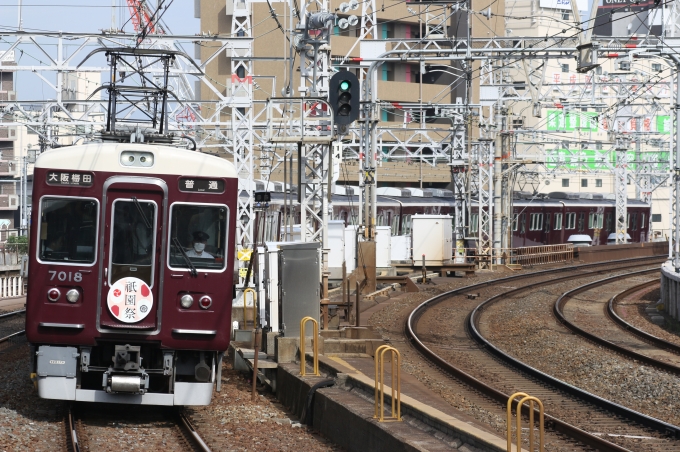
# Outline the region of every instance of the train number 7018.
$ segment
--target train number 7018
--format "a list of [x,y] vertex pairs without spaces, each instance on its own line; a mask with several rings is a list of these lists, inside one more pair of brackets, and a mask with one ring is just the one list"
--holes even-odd
[[81,282],[82,280],[82,273],[78,272],[72,273],[74,272],[67,272],[63,271],[59,272],[55,271],[48,271],[50,274],[50,281],[52,281],[56,278],[62,282],[66,281]]

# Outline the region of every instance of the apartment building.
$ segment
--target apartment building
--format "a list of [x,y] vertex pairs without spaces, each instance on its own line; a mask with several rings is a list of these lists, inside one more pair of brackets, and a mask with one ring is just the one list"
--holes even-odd
[[[527,69],[535,86],[542,79],[543,86],[539,96],[540,108],[535,116],[533,102],[506,100],[511,116],[510,124],[518,129],[517,148],[518,156],[546,163],[538,169],[545,176],[532,188],[540,192],[562,191],[588,193],[614,193],[615,183],[612,167],[616,164],[615,137],[624,138],[618,145],[627,147],[626,160],[630,176],[627,185],[629,198],[639,198],[643,190],[635,183],[634,173],[646,167],[665,172],[670,151],[673,114],[671,100],[672,83],[670,67],[663,59],[632,59],[623,55],[619,58],[605,59],[597,68],[585,73],[577,72],[577,63],[573,58],[549,59],[533,58],[524,68],[521,63],[507,69],[508,76],[515,82],[527,81]],[[559,0],[507,0],[506,36],[553,37],[576,37],[576,23],[586,19],[587,1],[579,0],[580,18],[574,18],[570,2]],[[632,46],[647,35],[661,33],[661,11],[650,9],[649,4],[630,5],[606,1],[599,9],[594,33],[602,37],[615,36]],[[652,192],[651,236],[659,238],[669,235],[670,179],[656,178],[655,182],[661,184]]]
[[[432,121],[436,105],[465,102],[466,92],[464,74],[458,64],[422,64],[411,61],[383,64],[378,70],[378,96],[381,106],[379,127],[389,128],[391,132],[382,134],[378,145],[383,157],[378,160],[378,179],[380,186],[447,187],[451,181],[450,168],[446,161],[439,161],[434,165],[412,157],[409,153],[421,148],[426,157],[430,151],[424,144],[429,139],[438,146],[451,126],[451,120]],[[467,19],[463,13],[453,13],[449,6],[440,4],[430,6],[387,0],[376,0],[377,36],[359,40],[361,22],[344,30],[335,25],[330,44],[332,57],[358,57],[375,56],[394,47],[396,40],[456,36],[463,39],[467,34]],[[292,86],[295,95],[300,95],[299,58],[295,59],[295,70],[291,82],[283,58],[289,54],[289,45],[286,36],[272,17],[276,16],[285,30],[292,19],[297,24],[297,18],[291,19],[287,2],[256,0],[250,2],[254,57],[253,61],[255,110],[260,111],[266,98],[280,96],[283,86]],[[201,32],[208,33],[231,34],[233,1],[197,0],[196,14],[201,20]],[[210,78],[223,86],[225,95],[229,92],[231,76],[230,61],[225,55],[208,65],[207,72]],[[341,165],[339,183],[357,185],[359,176],[357,160],[348,160]],[[494,28],[472,15],[472,31],[485,37]],[[341,0],[331,0],[329,4],[331,12],[335,11],[342,17],[361,14],[361,9],[339,13]],[[422,111],[410,112],[403,108],[403,104],[418,102],[430,103]],[[205,59],[215,51],[209,46],[203,46],[197,50],[197,57]],[[280,168],[272,172],[271,180],[281,181],[283,174]],[[209,99],[212,93],[203,85],[200,94],[201,99]],[[493,12],[502,13],[503,1],[492,5]],[[481,8],[483,2],[474,0],[473,4]],[[382,43],[368,42],[372,40],[388,40]],[[358,74],[359,67],[348,68]],[[391,157],[384,154],[392,148]],[[260,178],[258,168],[254,178]],[[501,28],[503,22],[493,24]],[[209,103],[202,108],[211,108]]]
[[16,127],[2,126],[2,122],[12,117],[12,111],[2,102],[16,99],[14,80],[14,74],[9,68],[16,65],[13,52],[0,54],[0,241],[6,240],[7,230],[15,229],[18,225],[18,214],[19,202],[18,195],[19,183],[15,177],[20,173],[20,161],[17,146],[18,131]]

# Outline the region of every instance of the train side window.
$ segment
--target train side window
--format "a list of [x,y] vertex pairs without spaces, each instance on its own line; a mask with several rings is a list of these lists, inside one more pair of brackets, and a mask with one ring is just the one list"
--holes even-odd
[[526,215],[524,212],[521,216],[520,227],[520,234],[522,234],[522,235],[526,233]]
[[519,214],[515,213],[513,216],[512,225],[512,231],[517,231],[518,229],[519,218]]
[[585,229],[585,212],[581,212],[579,213],[578,226],[578,230],[579,232],[583,232]]
[[545,213],[545,218],[544,222],[545,222],[544,226],[544,230],[546,233],[550,231],[550,228],[551,216],[548,212],[546,215]]
[[610,232],[613,232],[612,223],[612,214],[610,213],[607,214],[606,226],[606,230]]
[[641,230],[644,230],[646,226],[645,222],[646,218],[646,217],[645,213],[642,213],[641,216]]
[[569,230],[574,229],[575,229],[576,221],[576,213],[572,212],[568,212],[566,215],[566,220],[565,229]]
[[403,219],[402,232],[403,235],[407,235],[411,233],[411,221],[412,215],[408,214],[410,215],[404,215]]
[[554,230],[561,230],[562,228],[562,213],[555,213],[554,216]]
[[376,226],[384,226],[384,215],[381,213],[382,214],[378,214],[376,224]]
[[479,219],[477,213],[472,213],[470,216],[470,225],[469,223],[470,229],[469,227],[471,235],[472,234],[476,234],[478,231],[478,223]]
[[391,227],[391,235],[396,236],[398,235],[399,231],[399,227],[400,217],[399,215],[395,215],[392,220]]
[[637,217],[637,213],[633,213],[632,216],[632,230],[637,230],[638,228]]
[[534,213],[530,214],[530,231],[532,231],[541,230],[543,226],[543,214],[541,213]]
[[41,200],[40,209],[40,215],[38,255],[39,260],[45,262],[54,262],[77,265],[90,264],[95,263],[98,231],[99,205],[98,200],[89,198],[51,197],[45,197]]
[[181,268],[185,269],[193,267],[200,269],[219,270],[226,268],[225,256],[228,250],[227,235],[229,210],[227,205],[176,203],[171,206],[170,219],[170,232],[168,252],[168,263],[171,268]]

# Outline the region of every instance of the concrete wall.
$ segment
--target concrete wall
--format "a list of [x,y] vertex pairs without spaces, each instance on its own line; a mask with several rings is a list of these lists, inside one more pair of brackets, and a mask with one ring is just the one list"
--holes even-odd
[[578,253],[577,259],[583,262],[599,262],[618,259],[651,256],[660,256],[668,255],[668,242],[655,242],[637,243],[617,245],[604,245],[589,247],[583,247],[575,248],[575,254]]
[[661,270],[661,301],[664,306],[664,310],[672,317],[680,320],[680,274],[676,273],[671,261],[663,263]]

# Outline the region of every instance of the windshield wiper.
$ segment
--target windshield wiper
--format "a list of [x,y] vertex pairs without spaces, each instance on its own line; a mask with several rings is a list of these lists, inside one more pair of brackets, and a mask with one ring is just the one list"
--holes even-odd
[[181,254],[189,268],[190,268],[190,272],[192,276],[196,277],[198,276],[196,268],[194,266],[178,240],[177,237],[173,237],[172,241],[175,246],[180,250]]
[[131,198],[137,209],[145,224],[148,229],[152,229],[152,225],[151,224],[148,220],[137,198],[133,196],[132,198]]

